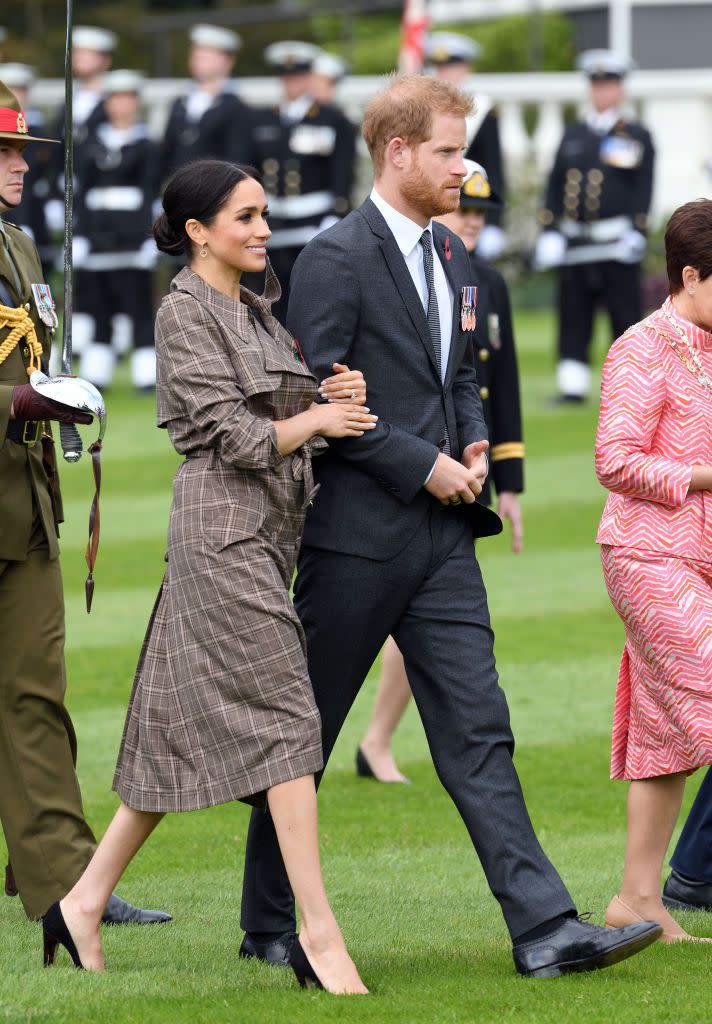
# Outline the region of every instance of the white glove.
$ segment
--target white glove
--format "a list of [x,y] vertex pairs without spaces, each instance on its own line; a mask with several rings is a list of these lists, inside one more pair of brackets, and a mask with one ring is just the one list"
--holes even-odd
[[497,259],[504,249],[506,242],[506,235],[502,228],[496,225],[485,225],[482,230],[479,236],[476,247],[476,254],[486,261],[492,261]]
[[555,230],[547,230],[540,235],[537,241],[532,261],[534,269],[538,271],[543,271],[562,264],[565,256],[567,245],[565,237],[559,232]]
[[89,255],[91,247],[89,240],[85,237],[81,236],[75,236],[72,240],[72,263],[75,268],[80,268],[85,265]]
[[55,198],[47,201],[44,211],[45,215],[45,219],[48,229],[52,232],[61,232],[64,226],[64,203],[59,199]]
[[620,252],[619,261],[625,263],[631,264],[640,262],[645,254],[647,243],[645,236],[635,229],[629,229],[623,236],[619,243]]
[[143,242],[141,247],[136,256],[135,266],[139,269],[150,270],[154,269],[158,258],[159,252],[155,242],[152,238],[148,238]]

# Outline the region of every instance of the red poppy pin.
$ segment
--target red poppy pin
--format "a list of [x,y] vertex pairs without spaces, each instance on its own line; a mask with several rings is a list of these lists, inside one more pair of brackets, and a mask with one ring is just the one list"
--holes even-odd
[[449,235],[446,235],[444,242],[444,252],[446,260],[450,261],[452,257],[452,254],[450,246],[450,240]]
[[293,348],[293,356],[297,362],[304,362],[304,359],[302,351],[296,338],[293,338],[294,345]]

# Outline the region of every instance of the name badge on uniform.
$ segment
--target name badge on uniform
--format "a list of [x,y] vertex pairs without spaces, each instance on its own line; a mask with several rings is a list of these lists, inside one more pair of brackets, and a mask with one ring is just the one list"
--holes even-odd
[[500,320],[498,313],[490,313],[488,316],[488,331],[489,341],[493,349],[498,350],[501,348]]
[[476,318],[477,286],[466,286],[461,289],[461,329],[464,331],[474,331],[476,326]]
[[628,136],[622,135],[609,135],[602,140],[599,151],[599,155],[602,162],[609,166],[621,169],[636,169],[642,161],[644,148],[641,142]]
[[58,325],[58,318],[56,314],[54,301],[48,284],[42,283],[37,284],[31,284],[31,288],[38,314],[42,322],[48,327],[52,329],[56,329]]

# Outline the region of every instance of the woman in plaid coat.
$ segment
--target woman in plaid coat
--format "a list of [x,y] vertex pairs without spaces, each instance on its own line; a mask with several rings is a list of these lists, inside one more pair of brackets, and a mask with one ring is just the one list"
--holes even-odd
[[320,722],[307,671],[303,630],[288,598],[306,509],[315,495],[310,460],[328,437],[358,436],[376,424],[365,403],[363,375],[340,365],[320,390],[331,401],[316,405],[317,385],[302,360],[298,345],[270,314],[270,303],[280,292],[269,266],[263,298],[240,287],[241,272],[264,270],[268,235],[265,194],[257,180],[233,164],[202,160],[179,171],[169,183],[154,232],[159,248],[173,255],[185,253],[190,263],[175,278],[156,320],[158,421],[185,460],[176,473],[169,527],[168,568],[148,627],[133,687],[114,782],[122,802],[83,878],[44,918],[45,931],[67,946],[77,964],[97,971],[104,968],[98,928],[101,909],[127,864],[165,812],[191,810],[238,799],[270,808],[301,914],[302,928],[288,955],[300,983],[310,982],[337,993],[366,991],[350,958],[326,898],[319,863],[314,773],[322,768]]

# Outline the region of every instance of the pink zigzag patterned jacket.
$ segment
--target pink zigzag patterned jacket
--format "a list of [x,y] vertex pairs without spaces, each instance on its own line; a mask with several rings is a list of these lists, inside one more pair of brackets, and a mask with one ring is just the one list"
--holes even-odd
[[712,392],[690,371],[665,338],[672,337],[685,352],[684,342],[666,316],[668,312],[687,334],[707,374],[712,378],[712,335],[679,316],[669,297],[661,308],[628,330],[612,345],[603,369],[600,411],[595,453],[596,474],[601,484],[610,491],[596,537],[599,544],[637,548],[703,562],[712,562],[712,493],[701,491],[688,493],[694,463],[712,465]]

